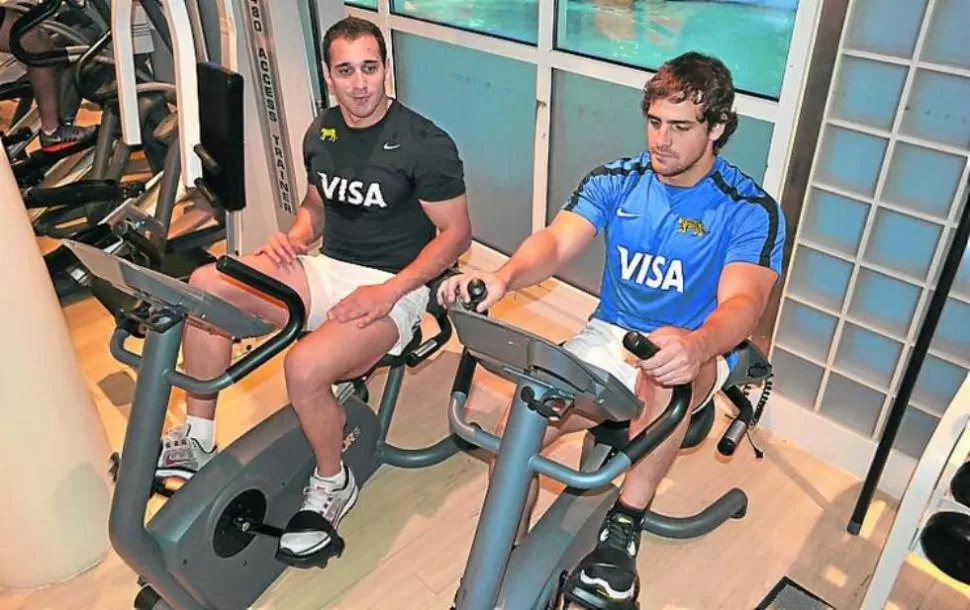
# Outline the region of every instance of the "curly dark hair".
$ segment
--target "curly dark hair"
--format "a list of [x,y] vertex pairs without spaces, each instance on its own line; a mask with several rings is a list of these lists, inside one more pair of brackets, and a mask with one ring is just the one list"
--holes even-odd
[[331,57],[330,53],[333,42],[338,39],[345,39],[349,41],[353,41],[361,37],[369,35],[374,37],[378,44],[381,61],[386,65],[387,55],[386,42],[380,28],[370,21],[355,17],[349,16],[333,24],[327,31],[322,44],[323,48],[324,63],[329,69]]
[[737,128],[738,118],[733,109],[735,94],[731,73],[724,63],[714,57],[696,52],[687,52],[664,63],[658,71],[646,84],[642,103],[642,111],[645,117],[652,103],[659,99],[667,100],[673,103],[679,103],[688,99],[701,106],[702,110],[698,121],[707,125],[709,130],[721,122],[725,125],[723,133],[714,143],[715,152],[720,150]]

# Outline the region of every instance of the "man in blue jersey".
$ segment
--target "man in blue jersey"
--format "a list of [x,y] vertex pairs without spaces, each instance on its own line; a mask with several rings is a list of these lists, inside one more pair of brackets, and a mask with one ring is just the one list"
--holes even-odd
[[[781,273],[785,223],[781,208],[759,185],[718,154],[737,126],[731,72],[718,59],[692,52],[668,61],[646,85],[641,109],[645,115],[648,149],[637,156],[613,161],[589,171],[550,226],[528,237],[510,259],[494,273],[469,273],[444,282],[438,296],[443,305],[468,299],[467,285],[474,277],[484,280],[489,294],[478,310],[490,307],[507,293],[548,279],[603,231],[606,253],[599,303],[585,327],[563,346],[584,360],[613,374],[645,401],[644,415],[629,426],[632,437],[657,417],[670,399],[672,385],[692,383],[692,409],[704,405],[723,384],[738,356],[731,351],[751,334]],[[685,438],[687,417],[669,439],[633,467],[625,479],[618,502],[605,519],[597,548],[580,565],[579,581],[591,590],[619,602],[634,600],[640,591],[636,563],[643,515]],[[629,329],[641,332],[660,348],[658,354],[639,362],[622,347],[622,338]],[[561,435],[589,428],[596,423],[574,413],[547,428],[545,447]],[[538,490],[535,480],[515,542],[525,535]]]

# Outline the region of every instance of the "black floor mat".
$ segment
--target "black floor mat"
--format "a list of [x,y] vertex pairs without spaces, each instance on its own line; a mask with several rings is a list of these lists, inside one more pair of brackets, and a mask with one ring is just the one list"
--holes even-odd
[[754,610],[836,610],[834,607],[787,577],[783,577],[773,588]]

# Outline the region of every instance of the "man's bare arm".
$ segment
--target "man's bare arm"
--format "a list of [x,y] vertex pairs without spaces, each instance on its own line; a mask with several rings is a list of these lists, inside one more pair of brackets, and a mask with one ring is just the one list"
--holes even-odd
[[574,212],[562,211],[556,217],[551,225],[529,236],[520,246],[513,255],[496,273],[505,283],[507,292],[537,284],[553,276],[561,266],[585,248],[596,235],[595,227],[587,220]]
[[313,242],[319,237],[323,230],[324,208],[324,203],[316,187],[311,184],[307,187],[307,192],[300,207],[297,212],[293,225],[288,232],[289,238],[305,246]]
[[397,299],[431,281],[456,262],[459,256],[470,247],[472,232],[465,194],[449,200],[431,203],[421,202],[423,209],[438,230],[438,235],[424,247],[414,261],[385,283],[392,288]]
[[718,285],[718,306],[701,327],[691,333],[702,355],[702,360],[706,361],[728,352],[750,336],[763,313],[774,283],[779,275],[772,269],[750,263],[736,262],[725,266]]

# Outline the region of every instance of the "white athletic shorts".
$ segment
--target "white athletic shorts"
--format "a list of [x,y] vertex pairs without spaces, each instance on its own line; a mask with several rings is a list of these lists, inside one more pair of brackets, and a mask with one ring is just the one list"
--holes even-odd
[[[310,306],[307,315],[306,329],[312,331],[322,325],[330,308],[361,286],[380,284],[392,277],[391,273],[330,258],[320,254],[302,255],[299,258],[304,268],[309,288]],[[420,324],[429,302],[430,292],[427,286],[422,286],[405,295],[394,305],[389,314],[398,329],[398,340],[388,353],[392,355],[400,355],[406,345],[413,339],[415,330]]]
[[[576,335],[563,344],[564,349],[575,355],[582,360],[611,374],[634,392],[638,371],[635,365],[636,357],[623,347],[622,340],[627,330],[594,318]],[[707,396],[698,405],[698,409],[706,404],[725,383],[730,373],[730,366],[723,356],[718,356],[716,360],[716,382]]]

